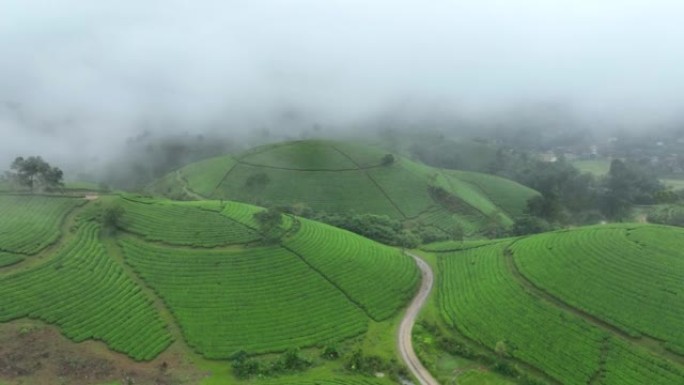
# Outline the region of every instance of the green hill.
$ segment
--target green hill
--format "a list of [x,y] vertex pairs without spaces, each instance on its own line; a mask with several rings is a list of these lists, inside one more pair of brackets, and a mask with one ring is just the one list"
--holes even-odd
[[551,381],[567,384],[681,384],[684,380],[684,333],[681,326],[684,316],[684,229],[647,225],[605,225],[543,234],[523,238],[474,243],[443,243],[426,247],[435,256],[439,274],[436,301],[440,319],[453,334],[476,347],[483,347],[515,362],[533,367]]
[[[413,295],[419,280],[419,273],[412,259],[399,251],[337,228],[292,216],[284,216],[276,243],[265,244],[253,214],[262,210],[256,206],[224,201],[175,202],[128,195],[101,197],[95,203],[72,198],[0,195],[0,211],[7,218],[0,227],[0,323],[25,318],[36,319],[55,326],[72,341],[97,340],[137,361],[147,361],[157,357],[174,343],[187,344],[194,353],[210,359],[230,359],[241,351],[251,355],[342,343],[356,337],[363,338],[372,325],[390,321]],[[118,212],[114,221],[118,230],[103,229],[102,214],[110,210]]]
[[537,192],[509,180],[484,174],[442,170],[426,166],[396,155],[389,156],[385,150],[357,143],[326,141],[294,141],[259,147],[233,157],[229,156],[214,158],[189,165],[161,179],[149,187],[150,191],[170,197],[225,199],[260,204],[307,206],[317,211],[332,213],[366,213],[387,216],[415,226],[427,226],[449,235],[459,227],[467,234],[479,233],[493,227],[506,228],[512,224],[515,216],[521,213],[528,199]]

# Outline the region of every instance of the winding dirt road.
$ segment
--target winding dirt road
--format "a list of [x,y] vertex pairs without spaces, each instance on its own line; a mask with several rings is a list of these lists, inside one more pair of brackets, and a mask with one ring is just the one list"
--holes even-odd
[[406,254],[412,257],[421,271],[422,281],[419,291],[412,301],[408,308],[404,317],[401,322],[398,334],[398,347],[401,355],[404,361],[421,385],[440,385],[421,363],[417,357],[413,348],[411,334],[416,318],[429,295],[432,289],[434,278],[431,267],[419,257],[411,253]]

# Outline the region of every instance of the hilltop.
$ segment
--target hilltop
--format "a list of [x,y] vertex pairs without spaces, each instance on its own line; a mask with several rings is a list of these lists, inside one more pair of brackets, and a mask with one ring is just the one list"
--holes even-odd
[[[680,325],[684,315],[684,229],[652,225],[625,224],[594,226],[541,234],[528,237],[481,242],[449,242],[424,246],[439,274],[437,292],[433,299],[433,313],[423,321],[443,326],[430,329],[448,340],[451,351],[479,362],[487,355],[495,370],[513,377],[539,377],[547,383],[624,385],[635,384],[681,384],[684,378],[684,334]],[[422,349],[435,349],[427,344]]]
[[479,173],[436,169],[376,147],[353,142],[307,140],[281,143],[258,147],[235,156],[225,156],[209,159],[183,167],[149,186],[149,191],[175,198],[197,199],[201,198],[233,200],[264,205],[286,205],[300,210],[307,209],[330,213],[357,213],[383,215],[400,221],[408,227],[417,226],[426,227],[447,235],[460,231],[468,235],[481,234],[508,228],[522,212],[528,199],[536,195],[535,191],[506,179]]

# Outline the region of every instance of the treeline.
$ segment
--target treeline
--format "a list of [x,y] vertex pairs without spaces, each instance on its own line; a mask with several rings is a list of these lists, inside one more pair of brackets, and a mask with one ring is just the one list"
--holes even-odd
[[683,198],[681,194],[666,188],[648,168],[634,161],[615,159],[611,162],[609,173],[603,177],[596,177],[590,174],[581,172],[562,157],[554,162],[545,162],[532,157],[523,152],[499,150],[495,161],[490,168],[491,173],[511,179],[539,191],[541,195],[529,201],[526,210],[526,216],[518,219],[513,232],[519,234],[546,231],[560,226],[593,224],[602,221],[624,221],[630,219],[634,205],[646,205],[675,202]]
[[247,353],[243,351],[239,352],[232,357],[231,362],[233,373],[238,379],[248,379],[254,377],[276,377],[281,375],[299,373],[321,364],[321,360],[328,361],[335,361],[340,360],[345,370],[352,373],[374,376],[378,372],[386,373],[388,377],[396,381],[408,377],[408,373],[403,365],[394,358],[388,360],[379,356],[365,354],[360,348],[346,354],[334,345],[328,345],[321,350],[319,359],[305,355],[297,348],[289,349],[275,358],[249,357]]
[[314,220],[347,230],[387,245],[409,248],[414,248],[421,244],[446,240],[456,238],[458,234],[448,234],[434,228],[417,224],[410,227],[405,226],[402,221],[383,215],[348,213],[331,213],[313,210],[309,207],[298,204],[278,206],[281,211],[291,214]]

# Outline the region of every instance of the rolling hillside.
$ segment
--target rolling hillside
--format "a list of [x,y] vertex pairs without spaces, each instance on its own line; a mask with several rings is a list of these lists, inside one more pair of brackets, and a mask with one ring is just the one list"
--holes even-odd
[[395,155],[388,158],[385,150],[357,143],[325,141],[296,141],[258,147],[234,157],[228,156],[210,159],[187,166],[161,179],[149,187],[150,191],[171,197],[225,199],[259,204],[302,205],[324,212],[367,213],[383,215],[409,223],[428,226],[449,234],[461,227],[469,235],[494,227],[504,228],[511,225],[515,216],[520,214],[529,198],[535,195],[534,191],[509,180],[479,173],[451,171],[432,168]]
[[[352,233],[319,223],[290,216],[285,217],[280,227],[281,239],[275,243],[265,244],[253,216],[260,208],[244,204],[223,201],[174,202],[129,195],[103,197],[93,202],[72,198],[0,195],[0,210],[7,219],[0,229],[0,323],[32,318],[54,326],[73,342],[96,340],[136,361],[151,361],[172,347],[204,358],[228,360],[240,352],[255,355],[342,343],[356,337],[362,338],[373,325],[381,324],[395,316],[413,294],[419,282],[419,273],[412,259],[397,250],[368,240]],[[119,230],[103,229],[102,212],[107,207],[121,207],[116,223]],[[20,200],[23,210],[15,210]]]
[[605,225],[543,234],[521,238],[474,243],[444,243],[426,247],[436,258],[439,274],[436,301],[441,320],[451,331],[477,346],[482,346],[543,373],[547,381],[568,384],[684,384],[684,358],[682,324],[684,317],[684,243],[684,229],[647,225]]

